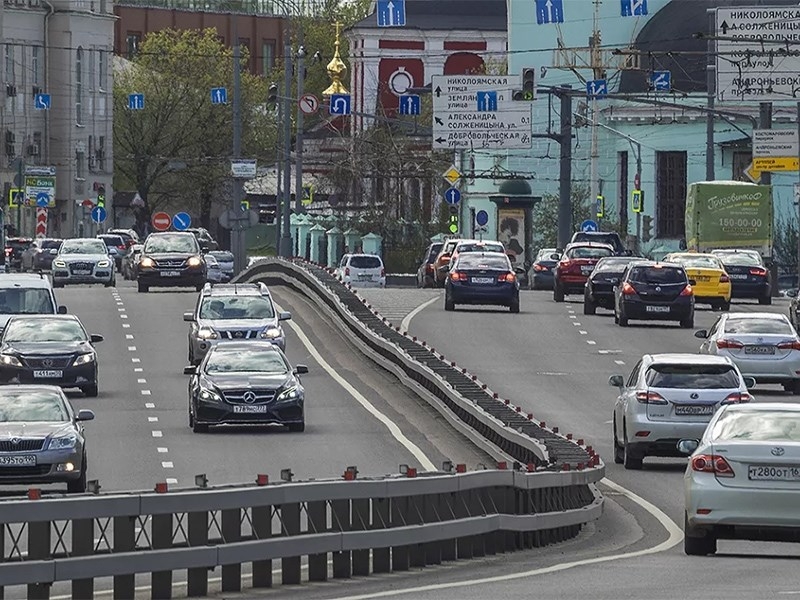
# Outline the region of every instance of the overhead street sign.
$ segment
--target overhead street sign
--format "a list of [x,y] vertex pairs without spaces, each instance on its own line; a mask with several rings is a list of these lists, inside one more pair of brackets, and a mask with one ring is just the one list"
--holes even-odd
[[795,129],[760,129],[753,130],[752,139],[752,156],[755,158],[765,158],[798,157],[798,131]]
[[154,229],[158,231],[165,231],[169,229],[172,222],[171,216],[167,213],[162,211],[163,212],[157,212],[152,215],[151,222]]
[[519,102],[515,102],[512,96],[513,90],[522,88],[521,75],[492,76],[488,75],[433,75],[432,80],[432,101],[434,113],[451,112],[478,112],[478,92],[496,92],[496,98],[493,103],[498,111],[514,108],[519,109]]
[[376,4],[376,9],[377,23],[378,27],[401,27],[406,25],[406,15],[405,0],[378,0]]
[[251,179],[257,176],[257,163],[255,159],[231,159],[231,176],[237,179]]
[[660,91],[669,92],[671,89],[671,72],[667,70],[663,71],[655,71],[650,74],[650,82],[651,88],[655,91]]
[[131,110],[143,110],[145,105],[145,95],[142,93],[134,93],[128,95],[128,108]]
[[648,13],[647,0],[621,0],[621,16],[625,17],[642,16],[646,16]]
[[564,19],[563,0],[535,0],[536,14],[538,24],[563,23]]
[[[716,27],[713,34],[716,39],[716,94],[719,101],[770,101],[800,99],[800,57],[791,44],[796,44],[800,36],[800,6],[787,6],[778,7],[760,6],[745,7],[741,6],[716,8]],[[790,52],[782,52],[788,46]]]
[[796,157],[762,158],[758,158],[754,157],[752,163],[754,170],[758,172],[797,171],[800,169],[800,158]]

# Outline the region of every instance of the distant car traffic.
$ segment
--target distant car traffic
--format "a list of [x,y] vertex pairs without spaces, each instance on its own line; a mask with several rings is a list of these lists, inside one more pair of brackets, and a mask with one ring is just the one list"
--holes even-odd
[[613,248],[614,254],[619,256],[630,255],[631,253],[625,246],[620,236],[617,232],[609,232],[579,231],[574,233],[570,241],[570,244],[589,242],[604,244],[610,245]]
[[622,327],[628,326],[630,320],[659,320],[678,321],[683,328],[694,328],[694,300],[693,288],[683,267],[678,264],[645,261],[641,259],[628,264],[614,289],[614,321]]
[[[451,254],[450,263],[455,262],[462,253],[478,252],[487,253],[499,253],[506,254],[506,248],[501,242],[495,241],[484,241],[473,239],[461,239],[456,244]],[[509,256],[513,266],[513,259]]]
[[444,244],[443,242],[434,242],[429,245],[424,254],[417,271],[416,278],[416,283],[418,288],[426,288],[435,286],[434,264],[437,256]]
[[62,390],[58,387],[46,385],[12,385],[0,387],[0,425],[5,439],[0,440],[0,484],[35,484],[66,483],[68,493],[84,493],[87,488],[87,461],[86,444],[82,422],[94,420],[94,412],[86,409],[75,411]]
[[47,270],[51,268],[52,262],[62,243],[62,239],[49,238],[35,239],[26,250],[22,251],[20,268],[23,272],[29,270]]
[[772,303],[772,284],[770,271],[764,264],[760,254],[756,251],[750,250],[721,249],[710,252],[720,259],[731,282],[732,298],[758,298],[759,304],[768,305]]
[[445,241],[433,264],[434,279],[436,287],[444,287],[451,260],[452,253],[457,245],[461,240],[459,239],[450,239]]
[[684,478],[685,515],[684,520],[684,550],[687,555],[706,555],[716,553],[718,539],[739,539],[765,541],[799,541],[800,513],[797,509],[800,491],[800,404],[771,402],[725,406],[715,414],[702,436],[688,436],[679,442],[679,448],[686,454],[691,454]]
[[108,249],[108,254],[113,257],[115,264],[115,268],[118,272],[121,270],[122,262],[130,247],[123,236],[119,235],[103,234],[99,234],[96,238],[103,240]]
[[21,258],[22,254],[30,245],[33,241],[33,238],[25,237],[8,237],[5,241],[5,260],[6,268],[10,270],[18,270],[21,266]]
[[686,354],[656,354],[642,356],[626,380],[621,374],[609,377],[609,385],[620,389],[612,412],[614,461],[628,469],[641,469],[645,457],[652,456],[673,457],[682,456],[676,445],[681,438],[700,438],[716,410],[722,406],[748,402],[752,399],[748,391],[755,381],[743,377],[733,362],[727,357]]
[[78,318],[72,315],[30,315],[14,317],[9,320],[0,338],[0,383],[44,383],[65,388],[80,388],[88,398],[98,396],[97,353],[92,345],[103,341],[103,336],[96,334],[89,335]]
[[738,367],[743,374],[754,378],[758,384],[768,383],[781,384],[785,390],[800,396],[800,338],[786,315],[771,313],[734,312],[721,315],[708,331],[702,330],[696,332],[695,336],[703,340],[700,351],[702,353],[729,357]]
[[190,228],[185,230],[186,232],[191,233],[195,236],[203,252],[208,252],[218,250],[219,246],[218,243],[205,228],[200,227],[198,228]]
[[613,247],[607,244],[588,242],[581,242],[568,245],[556,267],[554,275],[553,296],[555,302],[563,302],[567,294],[584,294],[585,285],[589,276],[600,259],[611,256],[615,254]]
[[681,252],[668,254],[663,261],[680,264],[685,268],[687,275],[692,283],[696,303],[705,304],[710,304],[714,310],[730,311],[731,289],[730,279],[722,263],[718,257],[710,254]]
[[205,258],[207,269],[207,282],[214,283],[220,283],[223,279],[223,275],[218,262],[214,257],[207,253]]
[[601,259],[595,266],[585,285],[584,294],[584,314],[590,315],[596,313],[596,309],[600,307],[610,310],[614,310],[615,302],[615,290],[628,264],[634,261],[641,260],[633,257],[621,256],[612,256]]
[[551,290],[553,286],[555,268],[561,258],[561,253],[555,248],[546,248],[539,250],[529,272],[528,277],[529,289],[536,290]]
[[228,251],[210,251],[206,256],[210,256],[216,259],[219,266],[222,278],[221,279],[222,282],[228,282],[233,278],[235,273],[234,262],[234,256],[232,252]]
[[206,282],[206,264],[199,244],[194,234],[183,232],[162,232],[150,234],[146,239],[137,268],[137,291],[147,293],[151,287],[194,287],[197,291],[201,291]]
[[305,428],[305,392],[298,375],[308,373],[306,365],[298,365],[294,370],[280,348],[266,342],[256,343],[232,343],[214,347],[199,366],[188,366],[183,371],[192,376],[188,386],[189,400],[189,425],[195,433],[207,432],[211,425],[266,424],[286,425],[292,432],[302,432]]
[[519,293],[519,285],[509,258],[503,253],[494,252],[484,253],[461,253],[450,267],[445,286],[445,310],[453,311],[457,305],[462,304],[507,306],[513,314],[520,311]]
[[115,229],[110,229],[105,233],[121,236],[129,249],[134,245],[140,243],[140,239],[136,231],[132,229],[127,229],[113,228]]
[[123,259],[121,273],[126,280],[136,280],[137,276],[139,262],[143,248],[143,244],[136,243],[130,247],[128,252]]
[[105,243],[102,239],[88,238],[65,239],[52,263],[52,278],[54,287],[62,287],[67,284],[94,283],[101,283],[108,287],[116,286],[116,280],[114,262]]
[[378,255],[362,254],[345,254],[342,258],[336,270],[336,274],[344,283],[348,283],[355,287],[385,287],[386,283],[386,275],[384,265],[382,260]]

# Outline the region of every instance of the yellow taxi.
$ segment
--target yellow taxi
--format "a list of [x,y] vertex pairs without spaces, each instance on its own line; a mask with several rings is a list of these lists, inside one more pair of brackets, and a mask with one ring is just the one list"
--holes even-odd
[[716,256],[708,254],[685,252],[667,254],[663,261],[682,265],[692,283],[696,303],[710,304],[713,309],[726,311],[730,309],[731,291],[731,281],[722,263]]

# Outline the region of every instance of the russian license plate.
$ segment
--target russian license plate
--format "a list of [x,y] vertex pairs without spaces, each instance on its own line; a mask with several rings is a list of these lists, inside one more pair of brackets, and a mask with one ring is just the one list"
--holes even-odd
[[732,279],[741,280],[745,280],[749,277],[745,274],[729,274],[729,278]]
[[80,269],[82,270],[76,270],[72,272],[76,275],[89,275],[93,272],[90,270]]
[[490,284],[494,283],[494,278],[490,277],[472,277],[470,282],[477,284]]
[[745,354],[773,355],[777,352],[775,346],[767,345],[752,345],[744,347]]
[[676,405],[674,408],[676,415],[688,416],[709,415],[713,414],[714,410],[714,405]]
[[800,480],[800,466],[749,466],[748,473],[749,480],[795,481]]
[[267,405],[236,405],[232,407],[234,413],[267,413]]
[[358,279],[362,281],[371,281],[372,279],[372,275],[363,273],[358,275]]
[[63,370],[33,370],[33,378],[61,378],[63,375]]
[[181,273],[180,271],[161,271],[160,275],[163,277],[180,277]]
[[712,279],[708,276],[704,276],[698,275],[692,278],[696,280],[694,281],[703,282],[708,282]]
[[590,274],[594,269],[594,265],[582,265],[581,268],[581,273],[584,274]]
[[0,466],[22,467],[29,466],[36,466],[36,455],[14,455],[4,456],[0,455]]
[[646,305],[646,312],[659,313],[670,313],[670,306]]

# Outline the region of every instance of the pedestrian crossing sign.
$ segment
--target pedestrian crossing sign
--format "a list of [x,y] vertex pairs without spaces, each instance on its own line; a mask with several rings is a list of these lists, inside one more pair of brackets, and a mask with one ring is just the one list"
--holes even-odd
[[314,188],[310,185],[302,186],[302,205],[310,205],[313,201],[314,192]]

